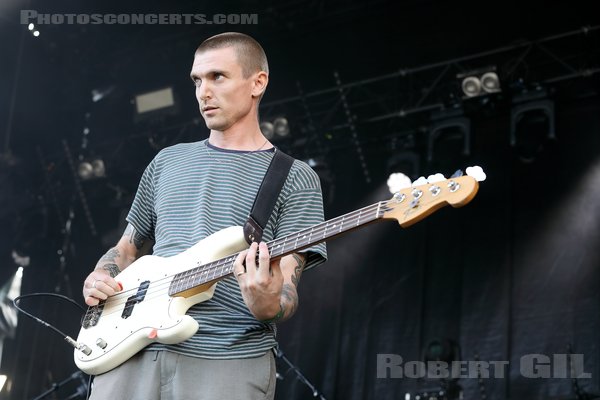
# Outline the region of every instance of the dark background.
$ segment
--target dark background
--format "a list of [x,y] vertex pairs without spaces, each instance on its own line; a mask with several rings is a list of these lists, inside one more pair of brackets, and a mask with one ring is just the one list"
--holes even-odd
[[[22,293],[57,292],[81,301],[81,283],[102,253],[116,241],[124,227],[124,217],[144,167],[161,148],[178,142],[201,140],[209,134],[198,114],[189,73],[195,47],[206,37],[224,31],[242,31],[255,37],[266,50],[271,67],[270,84],[260,110],[264,121],[283,115],[289,120],[291,134],[275,143],[296,158],[319,160],[328,219],[389,197],[385,184],[395,155],[410,151],[421,159],[410,175],[451,174],[455,169],[481,164],[488,176],[476,198],[463,209],[446,208],[405,231],[393,223],[377,224],[329,243],[329,262],[304,275],[300,287],[301,305],[296,316],[278,328],[283,353],[326,399],[399,399],[440,385],[436,380],[377,378],[377,354],[398,354],[405,362],[422,360],[427,343],[442,337],[458,343],[462,360],[510,361],[504,379],[460,379],[465,399],[577,399],[577,392],[600,393],[600,187],[599,23],[591,2],[574,1],[474,2],[410,1],[287,1],[269,3],[252,0],[215,3],[188,1],[159,4],[155,1],[103,2],[3,0],[0,4],[0,135],[2,142],[0,165],[0,283],[6,282],[17,269],[10,252],[31,256],[31,265],[24,270]],[[0,371],[12,381],[0,398],[30,400],[76,371],[70,347],[51,331],[21,316],[15,338],[6,338]],[[33,9],[43,13],[258,13],[257,25],[40,25],[38,38],[19,23],[19,10]],[[590,379],[530,379],[519,374],[519,359],[526,354],[561,354],[581,353]],[[134,95],[171,85],[178,99],[178,112],[149,121],[134,122]],[[548,138],[548,120],[532,112],[517,125],[518,143],[509,145],[511,111],[522,94],[542,93],[554,102],[555,138]],[[501,94],[463,100],[457,74],[495,65],[503,87]],[[49,298],[22,301],[35,314],[76,336],[80,314],[76,307]],[[471,121],[469,153],[465,155],[453,129],[428,146],[429,132],[451,110],[460,110]],[[312,399],[312,391],[282,363],[277,399]],[[107,177],[81,182],[70,167],[68,153],[76,166],[82,158],[103,158]],[[79,379],[67,383],[48,398],[78,398]],[[92,102],[92,91],[110,91],[101,101]]]

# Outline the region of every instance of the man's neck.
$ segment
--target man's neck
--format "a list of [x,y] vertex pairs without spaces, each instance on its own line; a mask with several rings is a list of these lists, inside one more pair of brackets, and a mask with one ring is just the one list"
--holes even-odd
[[232,128],[225,131],[219,131],[211,130],[209,141],[211,145],[224,149],[233,150],[250,151],[254,151],[258,149],[266,149],[272,147],[272,146],[266,139],[257,125],[253,129],[243,130],[240,128],[236,129]]

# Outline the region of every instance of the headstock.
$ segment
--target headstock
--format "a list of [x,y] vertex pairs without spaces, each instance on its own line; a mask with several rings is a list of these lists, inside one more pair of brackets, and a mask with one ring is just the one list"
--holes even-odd
[[[466,205],[475,197],[479,186],[478,182],[485,180],[486,176],[481,167],[470,167],[466,169],[467,175],[463,176],[461,171],[457,171],[453,176],[447,179],[441,174],[432,175],[427,178],[422,177],[408,186],[404,182],[404,187],[398,188],[391,200],[383,202],[381,206],[382,218],[389,219],[396,219],[402,227],[407,227],[425,218],[440,208],[449,204],[456,208]],[[396,180],[400,182],[401,178]]]

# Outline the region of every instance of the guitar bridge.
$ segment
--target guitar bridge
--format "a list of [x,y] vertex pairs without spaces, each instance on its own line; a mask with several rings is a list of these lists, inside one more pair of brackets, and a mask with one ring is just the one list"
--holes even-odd
[[103,300],[96,306],[89,307],[84,316],[81,324],[83,328],[89,328],[95,326],[98,322],[101,315],[103,311],[105,303],[105,300]]

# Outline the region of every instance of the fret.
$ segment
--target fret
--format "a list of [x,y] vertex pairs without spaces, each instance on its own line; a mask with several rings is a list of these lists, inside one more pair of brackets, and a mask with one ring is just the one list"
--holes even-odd
[[362,208],[360,211],[359,209],[359,213],[357,221],[356,226],[359,226],[360,224],[360,220],[362,212]]
[[344,216],[345,218],[344,214],[341,218],[342,218],[340,225],[340,229],[339,229],[338,233],[341,233],[343,228],[344,220]]
[[186,275],[185,283],[184,288],[186,289],[190,288],[193,283],[193,275],[192,271],[188,271]]

